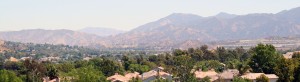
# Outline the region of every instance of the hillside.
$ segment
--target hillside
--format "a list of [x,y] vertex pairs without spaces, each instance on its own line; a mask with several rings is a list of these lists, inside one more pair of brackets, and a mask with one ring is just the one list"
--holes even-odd
[[5,41],[1,40],[0,41],[0,53],[2,53],[6,51],[9,51],[9,49],[5,47]]
[[[77,45],[98,47],[115,48],[125,48],[168,49],[176,48],[197,47],[201,44],[205,44],[209,42],[222,41],[228,41],[244,39],[255,39],[268,37],[273,36],[283,37],[288,36],[295,36],[300,35],[300,7],[289,10],[285,10],[281,12],[273,14],[265,13],[258,13],[243,15],[237,15],[225,13],[221,13],[214,16],[204,17],[192,14],[175,13],[160,19],[140,26],[130,31],[124,33],[112,31],[112,30],[105,32],[104,33],[105,29],[92,28],[88,28],[84,29],[80,32],[68,30],[45,30],[39,29],[27,30],[8,32],[0,32],[0,39],[11,41],[25,42],[58,44]],[[105,36],[107,37],[100,37]]]
[[0,39],[9,41],[13,41],[27,43],[38,43],[42,44],[46,43],[53,44],[60,44],[73,45],[77,45],[88,46],[96,43],[102,38],[96,35],[88,34],[74,31],[68,30],[50,30],[36,29],[32,29],[30,30],[13,31],[9,32],[0,32]]
[[94,34],[102,37],[108,36],[115,35],[126,32],[124,31],[115,29],[107,28],[93,27],[86,27],[88,28],[84,28],[77,31],[90,34]]
[[111,42],[111,46],[120,47],[174,47],[186,42],[187,41],[194,41],[188,44],[196,44],[209,42],[214,41],[238,40],[241,39],[254,39],[267,37],[272,36],[280,36],[280,37],[284,36],[299,35],[300,33],[300,8],[295,8],[290,10],[286,10],[275,14],[259,13],[243,15],[236,15],[224,13],[221,13],[215,16],[206,17],[196,16],[198,15],[189,14],[175,13],[168,16],[160,19],[156,21],[148,23],[121,35],[116,36],[111,38],[112,39],[106,42]]

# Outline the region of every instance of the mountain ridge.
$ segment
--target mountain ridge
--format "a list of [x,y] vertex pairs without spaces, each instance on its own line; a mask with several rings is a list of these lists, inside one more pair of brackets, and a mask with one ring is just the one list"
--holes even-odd
[[[252,39],[263,38],[273,36],[278,36],[280,37],[298,35],[300,34],[300,7],[291,9],[272,14],[273,13],[255,13],[243,15],[238,15],[230,14],[222,12],[214,16],[204,17],[192,14],[178,13],[174,13],[167,16],[151,22],[147,23],[127,32],[119,34],[108,36],[102,37],[98,35],[94,35],[80,32],[67,30],[65,31],[54,30],[59,32],[50,31],[50,33],[46,31],[38,32],[40,31],[21,33],[25,31],[19,31],[10,33],[0,32],[0,39],[7,40],[18,41],[33,42],[40,43],[44,42],[65,44],[72,45],[82,45],[86,46],[93,45],[102,46],[108,48],[165,48],[169,49],[174,48],[180,48],[188,46],[195,47],[199,46],[199,44],[204,44],[208,42],[221,41],[225,41],[245,39]],[[42,35],[44,37],[37,37]]]

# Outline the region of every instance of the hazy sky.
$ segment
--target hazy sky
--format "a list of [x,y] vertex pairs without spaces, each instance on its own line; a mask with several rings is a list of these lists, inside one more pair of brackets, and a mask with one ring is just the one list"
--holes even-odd
[[128,30],[132,29],[149,22],[154,21],[173,13],[189,13],[196,14],[202,16],[212,16],[217,14],[220,12],[224,12],[241,15],[251,13],[276,13],[280,11],[297,7],[300,7],[300,0],[146,0],[80,0],[0,0],[0,31],[6,31],[26,29],[34,29],[38,28],[47,29],[70,29],[75,30],[87,27],[104,27],[115,28],[119,29]]

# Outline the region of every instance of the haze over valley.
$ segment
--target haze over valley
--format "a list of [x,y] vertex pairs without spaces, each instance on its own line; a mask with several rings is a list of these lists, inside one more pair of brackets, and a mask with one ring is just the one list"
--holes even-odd
[[181,48],[198,47],[205,44],[216,46],[220,44],[211,44],[214,43],[226,42],[230,41],[247,40],[261,39],[269,37],[281,37],[298,36],[300,33],[300,7],[287,10],[283,10],[280,12],[272,14],[268,13],[252,13],[244,15],[238,15],[230,14],[222,12],[214,16],[204,17],[197,15],[193,14],[179,13],[174,13],[162,18],[152,22],[144,24],[129,31],[124,31],[115,29],[107,28],[93,27],[89,27],[79,30],[69,30],[65,29],[57,30],[31,29],[24,30],[18,31],[4,31],[0,32],[0,39],[8,41],[11,41],[27,43],[36,43],[43,44],[41,43],[56,44],[75,45],[91,47],[104,48],[132,48],[155,49],[164,49],[169,50],[173,48]]

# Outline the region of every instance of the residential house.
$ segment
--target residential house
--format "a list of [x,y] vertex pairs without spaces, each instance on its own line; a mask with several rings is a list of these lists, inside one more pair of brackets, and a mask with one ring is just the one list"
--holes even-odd
[[132,73],[129,73],[125,74],[125,77],[130,79],[135,78],[141,78],[140,74],[139,76],[140,73],[136,72]]
[[285,54],[283,54],[284,58],[288,59],[292,58],[293,54],[296,53],[300,53],[300,51],[295,51],[293,52],[288,52]]
[[23,57],[21,58],[20,59],[20,60],[25,61],[27,59],[32,59],[32,57]]
[[217,80],[218,78],[218,73],[213,70],[203,71],[201,69],[199,70],[194,72],[195,75],[197,79],[200,79],[198,80],[205,78],[206,77],[210,77],[210,81],[212,81],[212,82]]
[[228,69],[226,70],[225,70],[221,73],[217,75],[219,79],[221,79],[226,82],[232,82],[234,77],[237,76],[238,76],[239,72],[237,69]]
[[162,67],[158,67],[148,72],[146,72],[141,75],[143,82],[150,82],[156,80],[158,78],[167,79],[168,81],[172,81],[172,75],[163,71],[164,68]]
[[133,72],[135,73],[128,73],[124,75],[126,76],[120,75],[117,73],[114,75],[107,78],[107,80],[111,81],[112,82],[128,82],[133,78],[140,78],[140,76],[138,72]]
[[130,79],[125,77],[126,76],[120,75],[117,73],[116,74],[107,78],[107,80],[111,81],[112,82],[129,82]]
[[5,61],[18,62],[19,60],[13,57],[9,57],[11,58],[5,60]]
[[43,82],[60,82],[60,78],[57,78],[51,79],[48,77],[44,77],[43,80]]
[[246,73],[246,74],[241,76],[242,78],[246,78],[252,80],[254,81],[252,82],[256,82],[256,78],[257,78],[262,75],[264,75],[269,78],[270,82],[276,82],[278,80],[278,76],[274,74],[270,74],[258,73]]
[[61,59],[59,58],[61,57],[42,57],[44,58],[40,58],[39,61],[48,61],[55,62]]

